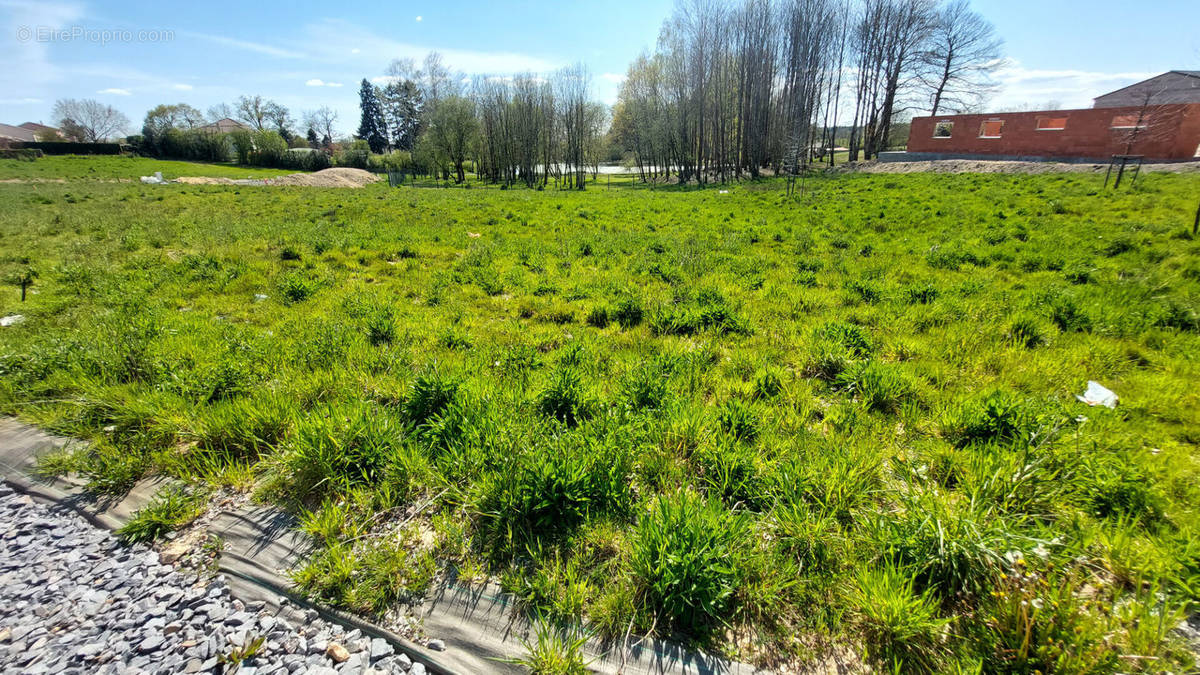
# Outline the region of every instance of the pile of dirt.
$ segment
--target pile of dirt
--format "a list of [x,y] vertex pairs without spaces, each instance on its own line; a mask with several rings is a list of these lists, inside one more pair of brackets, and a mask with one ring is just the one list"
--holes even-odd
[[[994,160],[971,160],[947,159],[943,160],[904,162],[855,162],[842,165],[834,170],[846,172],[879,173],[985,173],[1027,174],[1064,173],[1102,173],[1108,170],[1109,164]],[[1148,163],[1143,165],[1141,170],[1147,172],[1191,173],[1200,171],[1200,162],[1184,162],[1180,163]]]
[[379,175],[360,169],[352,168],[330,168],[318,172],[307,174],[293,174],[276,178],[267,179],[264,184],[271,185],[289,185],[323,187],[344,187],[359,188],[382,179]]
[[300,173],[265,179],[237,179],[206,177],[180,177],[175,181],[186,184],[229,185],[297,186],[359,188],[382,179],[382,177],[364,170],[353,168],[331,168],[313,173]]

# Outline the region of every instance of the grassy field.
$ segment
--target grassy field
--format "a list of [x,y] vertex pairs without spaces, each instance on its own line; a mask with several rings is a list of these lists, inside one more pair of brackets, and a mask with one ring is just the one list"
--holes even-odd
[[[0,292],[0,316],[20,312],[26,321],[0,330],[0,411],[94,442],[88,450],[47,460],[46,471],[83,473],[97,491],[119,492],[149,471],[176,476],[189,486],[166,493],[134,534],[143,539],[186,521],[217,488],[245,490],[295,511],[320,547],[294,579],[316,598],[371,615],[419,594],[450,574],[462,584],[496,579],[534,614],[609,636],[655,632],[771,667],[808,662],[845,648],[885,670],[975,672],[1180,672],[1192,661],[1169,632],[1200,594],[1200,489],[1195,447],[1200,440],[1200,244],[1189,233],[1200,177],[1149,174],[1121,193],[1101,190],[1102,175],[909,175],[810,177],[802,199],[787,198],[776,180],[707,189],[592,188],[581,194],[552,190],[247,188],[90,182],[0,184],[0,267],[10,283],[37,273],[25,303],[12,283]],[[34,163],[0,162],[0,178],[80,176],[147,173],[160,165],[146,160],[48,158]],[[1095,379],[1122,397],[1114,411],[1074,400]]]
[[244,166],[233,164],[207,164],[183,161],[168,161],[128,156],[69,156],[48,157],[38,161],[0,160],[0,180],[17,181],[42,180],[60,180],[81,181],[85,180],[138,182],[140,176],[151,175],[156,171],[162,171],[164,179],[172,179],[184,176],[198,176],[232,178],[263,178],[290,174],[294,171]]

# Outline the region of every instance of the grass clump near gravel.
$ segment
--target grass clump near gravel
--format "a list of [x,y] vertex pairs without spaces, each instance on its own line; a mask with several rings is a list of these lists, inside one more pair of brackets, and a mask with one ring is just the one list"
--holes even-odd
[[[39,272],[24,304],[15,285],[0,293],[0,315],[23,313],[25,322],[0,329],[0,410],[92,443],[85,450],[52,459],[46,471],[81,473],[97,491],[119,492],[144,475],[160,474],[198,487],[244,490],[295,512],[317,547],[294,577],[309,593],[341,606],[381,614],[447,580],[500,583],[531,614],[611,638],[651,632],[773,668],[812,663],[834,648],[891,671],[1180,671],[1192,666],[1171,628],[1200,595],[1200,484],[1194,449],[1200,440],[1200,245],[1189,232],[1200,176],[1152,173],[1126,191],[1102,190],[1102,175],[911,174],[811,176],[803,200],[787,199],[782,184],[764,180],[717,190],[624,186],[584,191],[274,188],[270,191],[199,185],[150,186],[92,181],[0,184],[0,278],[23,266]],[[1075,400],[1094,379],[1122,397],[1114,411]],[[0,164],[6,177],[64,160]]]
[[117,530],[117,535],[124,542],[129,543],[154,541],[166,534],[189,524],[203,513],[207,504],[207,494],[201,490],[190,490],[183,485],[174,484],[160,489],[146,506],[136,511],[127,523]]

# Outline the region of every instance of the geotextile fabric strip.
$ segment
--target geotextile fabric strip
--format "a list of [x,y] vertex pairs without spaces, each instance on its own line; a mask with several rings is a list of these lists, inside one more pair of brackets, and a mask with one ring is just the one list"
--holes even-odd
[[[530,624],[514,607],[512,598],[491,584],[468,588],[445,583],[433,589],[416,611],[426,634],[443,641],[448,650],[437,653],[361,618],[308,600],[294,591],[286,573],[305,558],[312,545],[296,528],[293,516],[268,506],[249,504],[235,511],[221,510],[206,528],[225,543],[217,567],[228,576],[232,593],[245,601],[262,600],[273,608],[287,610],[281,598],[297,611],[311,607],[327,620],[360,629],[364,634],[385,639],[396,649],[425,664],[430,671],[444,675],[525,672],[511,661],[525,656]],[[111,530],[119,529],[137,510],[147,505],[166,481],[156,477],[142,479],[121,499],[96,500],[84,491],[82,483],[69,479],[44,480],[35,476],[37,457],[80,441],[53,436],[9,417],[0,419],[0,476],[14,487],[42,501],[56,503],[76,511],[94,525]],[[634,637],[620,644],[604,644],[592,639],[584,647],[590,671],[615,675],[748,675],[762,671],[745,664],[727,661],[657,639]]]

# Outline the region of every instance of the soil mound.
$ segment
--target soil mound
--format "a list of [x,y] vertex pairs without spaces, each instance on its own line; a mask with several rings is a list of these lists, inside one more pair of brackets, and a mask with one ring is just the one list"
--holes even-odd
[[339,167],[327,169],[313,173],[300,173],[265,179],[236,179],[209,177],[179,177],[175,181],[186,184],[219,185],[305,186],[322,187],[360,188],[380,180],[381,176],[360,169]]

